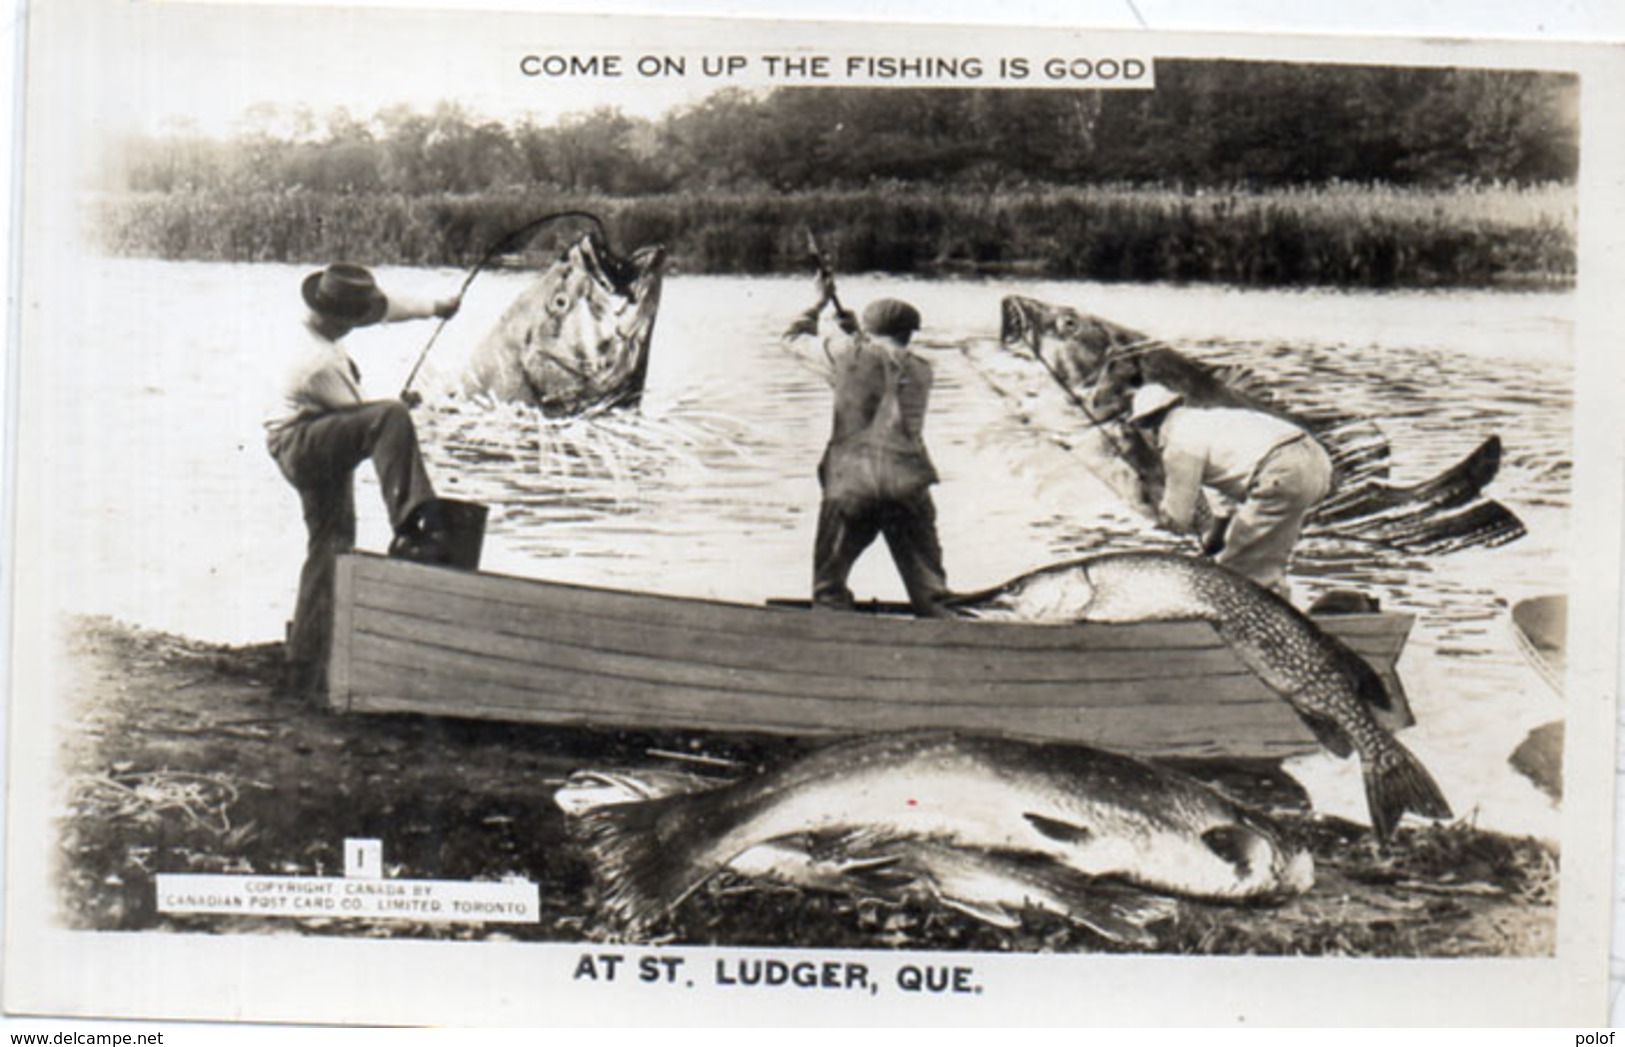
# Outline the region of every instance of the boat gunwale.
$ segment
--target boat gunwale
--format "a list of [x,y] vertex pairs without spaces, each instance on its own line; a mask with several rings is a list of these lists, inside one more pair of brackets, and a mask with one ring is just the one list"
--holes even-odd
[[[414,572],[428,571],[445,580],[483,579],[560,590],[592,598],[603,595],[635,602],[651,602],[678,609],[697,606],[725,613],[758,615],[781,622],[802,621],[833,628],[817,637],[796,637],[797,641],[894,646],[894,638],[879,634],[887,632],[930,639],[910,646],[979,648],[993,645],[956,643],[930,633],[1000,630],[1036,636],[1133,634],[1150,628],[1199,627],[1214,637],[1214,643],[1184,646],[1170,643],[1090,647],[1094,650],[1196,650],[1225,645],[1211,622],[1194,617],[1119,623],[1090,622],[1046,623],[971,618],[933,619],[881,612],[869,613],[823,612],[787,599],[773,598],[759,604],[711,597],[682,595],[594,585],[482,570],[474,571],[418,564],[358,549],[342,555],[375,565],[387,564]],[[1327,625],[1384,626],[1367,631],[1365,635],[1399,638],[1393,658],[1398,659],[1414,626],[1416,615],[1410,612],[1380,611],[1367,613],[1315,616],[1310,620],[1345,643],[1341,630]],[[484,593],[452,594],[495,604],[528,606],[525,601]],[[406,583],[388,579],[368,579],[368,583],[409,589]],[[576,613],[608,620],[627,620],[619,615],[580,611]],[[707,623],[706,632],[719,631],[719,625]],[[853,635],[842,635],[861,625],[866,628]],[[1067,650],[1066,644],[1052,644],[1049,649]],[[724,630],[748,636],[748,630]]]

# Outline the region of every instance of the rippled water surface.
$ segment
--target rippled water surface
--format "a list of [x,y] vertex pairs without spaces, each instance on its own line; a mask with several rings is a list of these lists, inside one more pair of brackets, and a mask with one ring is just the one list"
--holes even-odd
[[[900,282],[844,277],[841,296],[852,304],[889,292],[919,305],[938,377],[926,437],[944,480],[935,493],[951,585],[976,588],[1084,550],[1154,541],[1073,461],[1018,421],[953,347],[996,337],[1001,296],[1014,292],[1084,308],[1158,336],[1201,357],[1245,364],[1276,383],[1288,404],[1329,404],[1376,419],[1392,441],[1394,482],[1415,482],[1456,461],[1492,432],[1503,436],[1507,458],[1490,492],[1523,518],[1530,534],[1505,548],[1419,558],[1366,549],[1303,548],[1296,583],[1301,598],[1332,585],[1361,587],[1419,618],[1401,667],[1420,724],[1405,734],[1464,815],[1477,809],[1480,822],[1549,832],[1555,814],[1542,796],[1503,768],[1506,756],[1531,726],[1562,716],[1562,706],[1521,659],[1505,620],[1512,600],[1567,588],[1565,547],[1571,498],[1572,296],[1565,293],[1370,294],[1234,292],[1221,289],[981,281]],[[483,273],[437,343],[418,384],[429,400],[417,413],[432,472],[444,492],[491,505],[485,567],[515,574],[742,601],[806,594],[818,493],[813,471],[828,429],[829,389],[780,350],[776,336],[810,297],[809,280],[670,277],[655,334],[647,400],[641,412],[549,423],[522,409],[481,407],[451,395],[462,359],[529,278],[517,272]],[[264,452],[260,429],[283,349],[300,317],[299,268],[102,260],[87,267],[85,310],[37,331],[30,344],[47,347],[29,378],[43,413],[19,449],[49,462],[46,495],[64,606],[212,639],[241,641],[277,638],[290,608],[304,538],[296,499]],[[359,332],[349,340],[373,396],[394,394],[434,325],[422,322]],[[1323,806],[1361,811],[1356,773],[1328,759],[1299,768]],[[902,596],[884,549],[878,545],[853,576],[859,595]],[[358,494],[364,547],[382,548],[388,537],[374,481],[365,473]],[[460,272],[383,271],[384,285],[427,295],[456,287]]]

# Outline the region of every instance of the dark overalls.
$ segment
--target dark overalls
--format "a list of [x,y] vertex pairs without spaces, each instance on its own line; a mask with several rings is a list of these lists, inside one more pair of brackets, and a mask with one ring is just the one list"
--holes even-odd
[[854,600],[846,582],[857,559],[879,534],[884,536],[917,615],[946,616],[941,602],[948,594],[930,487],[938,478],[924,445],[922,432],[932,381],[931,365],[881,336],[859,335],[845,352],[831,352],[831,381],[835,396],[832,434],[818,469],[823,495],[815,542],[813,600],[819,606],[849,608]]

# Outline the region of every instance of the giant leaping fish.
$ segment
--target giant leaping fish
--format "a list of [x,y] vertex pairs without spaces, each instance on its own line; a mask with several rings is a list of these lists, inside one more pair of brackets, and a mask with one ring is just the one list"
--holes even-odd
[[1245,407],[1289,419],[1312,433],[1330,453],[1336,473],[1334,491],[1306,521],[1306,533],[1363,540],[1413,552],[1432,553],[1508,543],[1526,533],[1521,521],[1502,504],[1481,494],[1497,473],[1502,457],[1501,439],[1492,434],[1457,464],[1416,484],[1402,485],[1388,482],[1388,443],[1373,421],[1281,402],[1272,389],[1244,368],[1198,360],[1154,338],[1085,311],[1012,294],[1001,301],[1000,337],[996,348],[979,343],[964,348],[973,365],[994,388],[1024,411],[1044,392],[1060,394],[1048,420],[1033,419],[1131,505],[1143,512],[1160,497],[1161,463],[1155,451],[1124,420],[1132,391],[1150,381],[1170,387],[1192,406]]
[[549,418],[576,415],[596,410],[636,405],[642,399],[663,277],[665,249],[646,245],[625,258],[616,255],[600,237],[589,233],[567,247],[509,307],[472,355],[462,384],[465,394],[538,407]]

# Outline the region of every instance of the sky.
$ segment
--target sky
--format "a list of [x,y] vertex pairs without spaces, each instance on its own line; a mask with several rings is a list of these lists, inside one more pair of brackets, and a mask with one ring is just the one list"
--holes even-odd
[[[1057,3],[1050,0],[1008,0],[999,4],[891,0],[880,12],[871,0],[754,4],[705,0],[660,4],[615,0],[585,3],[527,3],[523,12],[491,10],[505,0],[439,0],[435,7],[362,1],[352,6],[108,0],[55,0],[34,6],[29,67],[35,89],[67,100],[50,118],[67,111],[92,135],[191,129],[213,136],[232,135],[255,104],[270,103],[285,111],[304,106],[321,119],[340,106],[362,119],[396,103],[424,112],[443,100],[510,124],[528,116],[543,122],[606,104],[643,117],[697,101],[722,84],[764,88],[761,60],[787,32],[768,17],[874,19],[897,23],[836,35],[796,34],[808,50],[829,45],[888,54],[918,54],[922,34],[908,22],[1013,23],[1036,26],[1033,43],[1059,54],[1096,53],[1104,36],[1076,28],[1081,24],[1128,33],[1146,25],[1174,30],[1259,23],[1297,31],[1371,32],[1372,26],[1416,34],[1584,36],[1588,27],[1625,22],[1619,6],[1557,1],[1503,30],[1480,3],[1478,22],[1462,19],[1463,3],[1377,0],[1295,13],[1289,4],[1244,0],[1218,15],[1211,4],[1157,0]],[[750,38],[718,21],[689,17],[662,29],[658,48],[638,38],[639,24],[580,12],[751,15]],[[520,69],[526,56],[574,56],[586,69],[564,76],[526,76]],[[685,76],[640,77],[632,62],[644,53],[683,57],[689,63]],[[699,61],[742,52],[754,59],[749,70],[721,79],[698,75]],[[973,30],[953,39],[970,49],[986,35]],[[620,58],[619,76],[602,75],[609,58]],[[537,18],[543,8],[564,13],[562,18]]]

